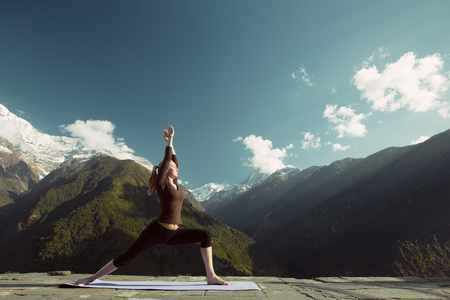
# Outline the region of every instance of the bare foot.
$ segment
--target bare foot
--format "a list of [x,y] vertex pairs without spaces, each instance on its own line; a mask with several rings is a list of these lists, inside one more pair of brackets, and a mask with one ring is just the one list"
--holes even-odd
[[87,277],[85,278],[79,279],[76,283],[77,285],[82,286],[86,285],[92,282],[93,281],[95,281],[90,278],[92,277]]
[[212,275],[212,276],[207,278],[207,284],[210,285],[229,285],[231,284],[227,282],[222,279],[216,275]]

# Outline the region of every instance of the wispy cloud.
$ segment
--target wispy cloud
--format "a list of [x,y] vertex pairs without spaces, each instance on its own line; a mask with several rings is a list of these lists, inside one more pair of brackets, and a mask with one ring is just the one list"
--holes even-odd
[[307,73],[305,68],[301,67],[299,69],[295,71],[291,74],[292,78],[293,79],[304,82],[307,86],[313,86],[310,75]]
[[377,62],[381,63],[383,60],[391,55],[389,51],[383,47],[381,47],[374,51],[370,57],[365,60],[362,64],[364,67],[368,67],[373,64],[374,64],[376,60]]
[[306,150],[312,148],[314,149],[317,148],[321,147],[321,138],[319,137],[316,138],[314,135],[309,132],[308,132],[304,134],[304,138],[302,142],[302,149]]
[[361,98],[366,100],[371,103],[374,110],[391,112],[403,108],[407,109],[414,112],[426,112],[432,110],[437,110],[442,117],[450,117],[450,104],[444,101],[441,101],[450,84],[449,75],[444,75],[443,70],[444,62],[439,54],[434,54],[423,58],[419,58],[412,52],[405,53],[397,62],[386,64],[383,70],[379,70],[375,65],[371,65],[371,61],[367,62],[363,68],[356,72],[353,78],[353,82],[357,89],[361,91]]
[[250,150],[253,154],[253,157],[249,159],[244,165],[251,167],[255,169],[259,169],[263,173],[272,173],[279,169],[286,167],[283,161],[284,158],[288,156],[286,149],[290,149],[294,146],[290,145],[285,148],[280,149],[278,148],[273,148],[272,140],[264,139],[260,136],[251,135],[244,138],[240,137],[232,140],[238,142],[242,141],[246,148]]
[[69,133],[74,137],[79,138],[82,145],[87,148],[98,151],[105,151],[109,152],[114,156],[120,159],[132,159],[134,151],[125,144],[124,140],[120,138],[116,138],[113,134],[115,127],[115,125],[109,121],[101,120],[90,120],[86,121],[78,120],[75,123],[67,125],[61,125],[60,129]]
[[345,107],[343,106],[338,109],[337,105],[328,105],[327,104],[322,116],[332,123],[336,125],[333,129],[339,133],[337,138],[341,138],[346,136],[353,137],[364,137],[367,133],[367,127],[360,122],[365,119],[371,115],[371,113],[367,114],[356,114],[355,110],[349,107]]
[[332,145],[333,149],[334,152],[341,151],[345,151],[350,148],[350,145],[348,145],[344,146],[338,143],[336,143]]

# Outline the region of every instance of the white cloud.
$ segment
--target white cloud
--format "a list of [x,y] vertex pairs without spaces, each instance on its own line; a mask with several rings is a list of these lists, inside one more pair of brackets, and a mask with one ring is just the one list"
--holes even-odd
[[413,140],[411,143],[411,145],[413,145],[421,143],[429,139],[431,137],[426,136],[422,136],[416,140]]
[[287,146],[286,145],[286,149],[290,149],[294,148],[294,145],[292,143]]
[[238,137],[232,140],[234,142],[239,142],[243,140],[243,137]]
[[432,110],[437,110],[442,117],[448,117],[450,110],[448,103],[439,101],[448,89],[450,85],[449,77],[444,75],[442,71],[444,62],[438,54],[431,55],[423,58],[417,58],[413,52],[407,52],[397,62],[387,64],[383,70],[379,70],[375,65],[369,66],[370,62],[356,73],[353,78],[353,82],[357,89],[361,91],[361,97],[371,103],[374,110],[385,111],[389,112],[404,108],[414,112],[426,112]]
[[314,135],[308,132],[304,134],[304,138],[302,144],[302,149],[308,150],[307,149],[313,148],[313,149],[321,147],[321,138],[319,137],[316,138]]
[[19,142],[19,136],[20,136],[18,124],[12,120],[4,119],[0,119],[0,137],[2,137],[6,139],[14,145],[17,145]]
[[450,103],[446,102],[441,102],[439,107],[438,110],[439,115],[440,115],[444,118],[449,118],[450,116]]
[[348,145],[344,146],[338,143],[332,145],[333,149],[334,152],[341,151],[345,151],[350,148],[350,145]]
[[347,107],[340,107],[338,110],[337,105],[327,105],[323,113],[323,117],[328,119],[332,123],[337,125],[333,129],[339,132],[338,139],[346,136],[355,137],[364,137],[367,133],[366,126],[360,122],[365,119],[371,115],[371,113],[365,115],[363,114],[356,114],[354,109]]
[[312,86],[313,84],[311,81],[310,75],[307,73],[305,68],[301,67],[300,68],[292,73],[292,79],[294,79],[300,81],[300,80],[304,82],[307,86]]
[[263,173],[267,173],[270,174],[274,172],[279,169],[286,167],[286,166],[283,162],[283,158],[287,157],[287,153],[286,148],[281,149],[273,148],[272,141],[263,139],[261,136],[250,135],[242,140],[243,144],[253,153],[253,157],[249,159],[245,165],[253,168],[258,169]]
[[83,146],[89,149],[100,151],[105,151],[120,159],[132,159],[134,151],[127,146],[122,138],[114,138],[113,132],[115,128],[114,124],[108,121],[94,120],[82,121],[78,119],[75,123],[67,125],[60,125],[61,130],[68,132],[73,137],[79,138]]

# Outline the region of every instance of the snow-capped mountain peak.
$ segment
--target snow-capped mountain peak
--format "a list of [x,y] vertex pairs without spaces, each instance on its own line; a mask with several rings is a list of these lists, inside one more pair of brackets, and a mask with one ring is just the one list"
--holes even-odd
[[[4,106],[0,104],[0,137],[4,138],[14,145],[15,150],[25,162],[36,166],[40,170],[39,175],[43,177],[63,163],[75,159],[87,159],[98,153],[104,153],[122,160],[124,156],[119,153],[112,153],[104,149],[100,151],[94,149],[90,149],[84,146],[80,139],[75,137],[55,136],[42,133],[37,130],[27,121],[13,114]],[[154,166],[145,158],[135,156],[127,153],[127,157],[150,169]]]
[[228,184],[223,184],[209,183],[199,188],[192,190],[191,191],[191,192],[199,202],[203,201],[209,198],[210,195],[228,189],[230,185]]
[[211,196],[215,195],[219,193],[223,196],[228,197],[230,193],[232,194],[236,193],[237,194],[244,192],[260,182],[269,176],[270,174],[261,173],[259,170],[254,170],[244,181],[239,184],[223,184],[209,183],[203,186],[190,191],[196,198],[199,201],[210,200]]
[[271,178],[276,177],[284,177],[286,178],[294,176],[302,171],[302,169],[296,167],[288,166],[287,167],[280,169],[279,169],[270,175],[265,178],[264,180],[271,180]]
[[220,184],[210,183],[198,188],[190,191],[198,201],[216,201],[220,202],[224,199],[230,199],[239,195],[254,187],[258,186],[267,180],[271,180],[271,178],[280,177],[290,177],[295,175],[302,171],[301,169],[294,167],[287,167],[278,170],[271,174],[263,173],[256,169],[248,176],[245,180],[238,184]]

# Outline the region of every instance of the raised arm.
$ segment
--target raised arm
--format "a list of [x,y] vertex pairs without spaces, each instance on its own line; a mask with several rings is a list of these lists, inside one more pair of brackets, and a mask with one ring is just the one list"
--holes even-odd
[[[158,173],[158,181],[157,181],[160,186],[162,186],[166,179],[164,177],[169,168],[171,160],[172,161],[176,164],[177,168],[178,166],[178,161],[173,145],[174,130],[173,126],[169,126],[168,130],[164,129],[163,133],[163,137],[167,144],[165,151],[164,159],[163,160]],[[177,181],[177,179],[175,179],[175,184]]]
[[[157,166],[153,166],[152,174],[149,179],[148,183],[149,189],[148,194],[150,195],[154,192],[156,192],[158,186],[162,188],[165,184],[166,180],[166,174],[169,169],[169,167],[172,160],[178,168],[178,162],[173,146],[173,142],[174,130],[173,126],[169,126],[169,130],[163,129],[163,137],[167,145],[165,149],[164,160]],[[175,179],[174,183],[177,184],[177,179]]]

